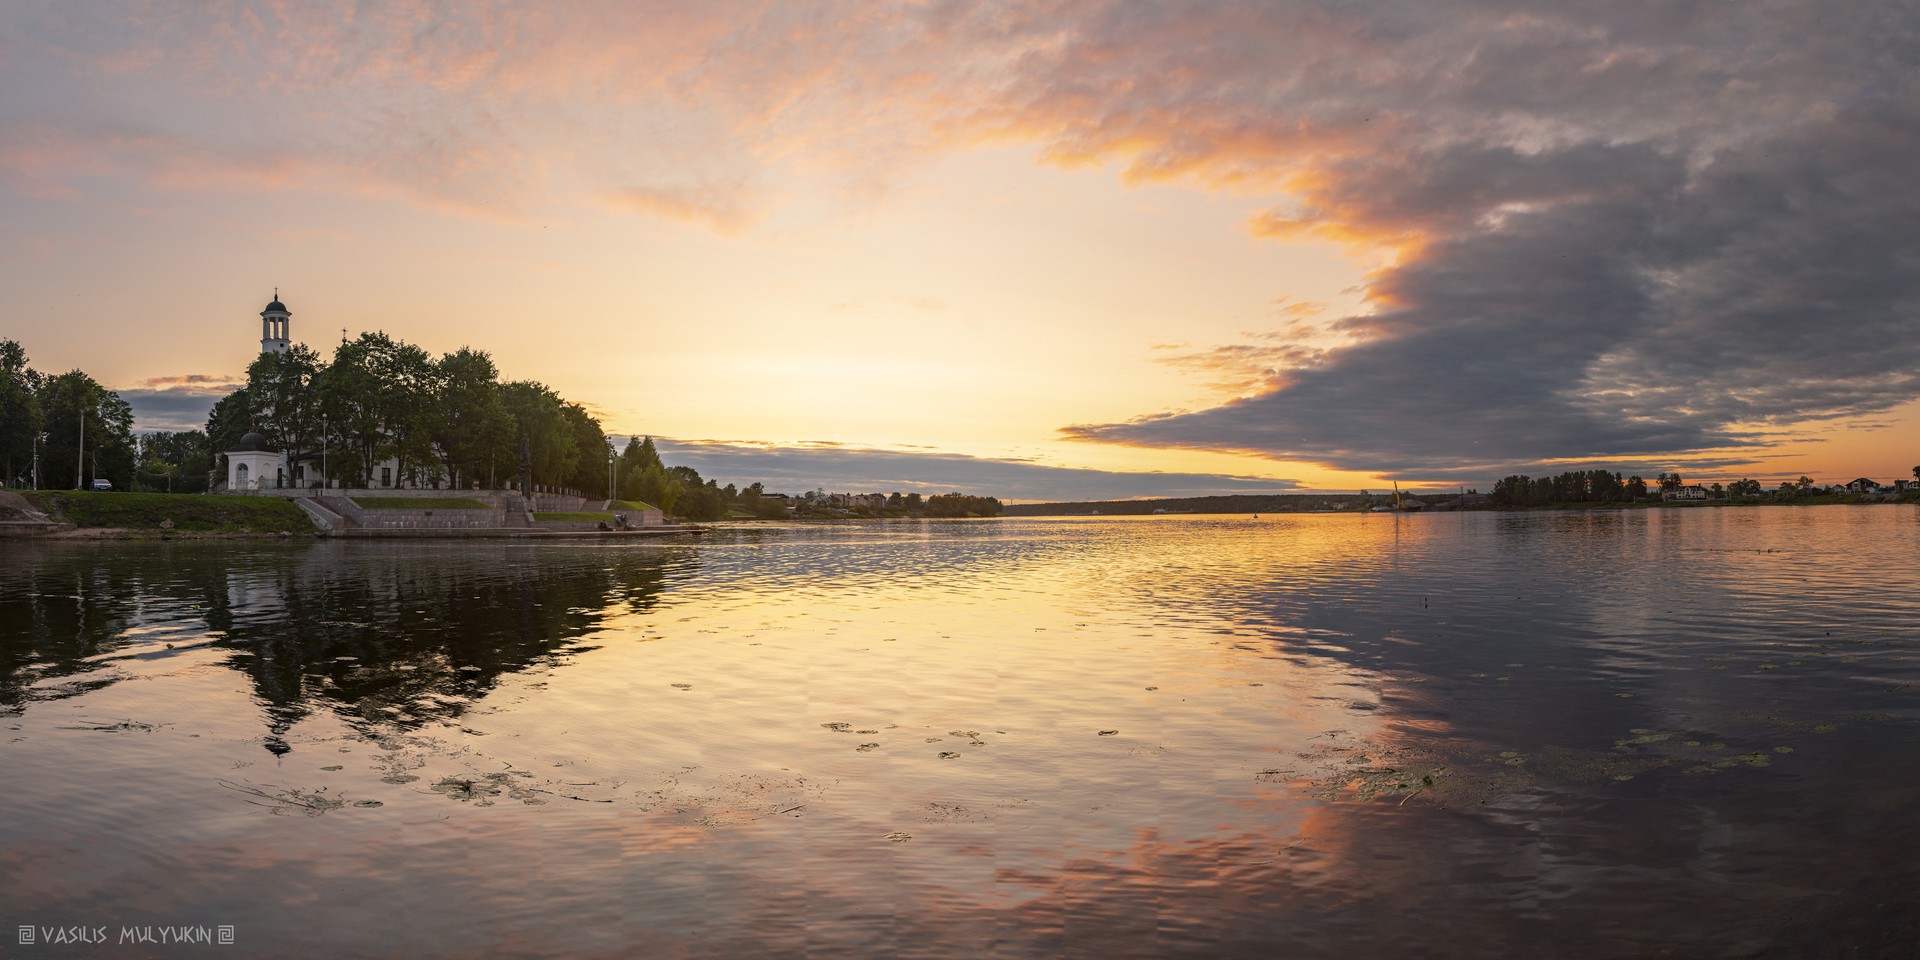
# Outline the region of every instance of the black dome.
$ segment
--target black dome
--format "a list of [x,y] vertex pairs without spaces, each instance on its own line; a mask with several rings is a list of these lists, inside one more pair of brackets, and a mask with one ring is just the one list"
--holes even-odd
[[277,297],[266,306],[263,312],[274,312],[291,313]]
[[250,431],[241,438],[231,452],[250,452],[254,451],[271,452],[266,438],[257,431]]

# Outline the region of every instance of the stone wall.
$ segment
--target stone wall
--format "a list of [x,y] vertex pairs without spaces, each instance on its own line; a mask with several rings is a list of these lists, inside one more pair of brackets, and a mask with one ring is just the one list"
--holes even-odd
[[514,512],[501,505],[482,510],[437,508],[416,510],[368,509],[362,507],[346,496],[331,496],[316,499],[321,506],[345,518],[355,526],[372,529],[415,528],[460,528],[524,526],[523,512],[514,523]]

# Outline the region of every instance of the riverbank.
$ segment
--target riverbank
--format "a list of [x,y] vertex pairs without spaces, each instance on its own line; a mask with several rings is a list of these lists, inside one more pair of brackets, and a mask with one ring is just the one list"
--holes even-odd
[[[366,528],[344,524],[323,531],[298,501],[282,497],[77,491],[3,491],[1,507],[21,516],[6,525],[11,535],[73,540],[280,539],[331,537],[358,539],[474,539],[497,538],[554,539],[616,539],[701,533],[696,525],[671,524],[625,529],[569,529],[565,522],[531,527],[402,527]],[[612,513],[590,515],[610,522]]]
[[49,535],[88,538],[134,538],[147,536],[310,537],[318,535],[312,523],[296,504],[283,499],[225,495],[73,491],[19,491],[15,494],[45,514],[50,521],[70,528]]

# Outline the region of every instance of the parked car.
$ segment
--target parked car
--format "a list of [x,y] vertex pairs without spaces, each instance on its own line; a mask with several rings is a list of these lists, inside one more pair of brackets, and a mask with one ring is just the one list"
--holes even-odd
[[111,491],[113,488],[111,481],[106,479],[96,479],[92,481],[90,488],[95,491]]

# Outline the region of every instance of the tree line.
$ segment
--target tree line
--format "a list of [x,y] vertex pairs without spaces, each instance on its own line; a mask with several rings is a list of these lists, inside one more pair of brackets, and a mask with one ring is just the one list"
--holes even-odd
[[607,464],[612,451],[598,419],[548,386],[533,380],[503,381],[489,354],[466,347],[436,358],[422,348],[374,331],[342,344],[328,362],[303,343],[282,352],[263,352],[248,368],[246,385],[215,403],[204,431],[215,454],[233,449],[247,432],[257,431],[292,464],[303,461],[322,468],[325,478],[345,486],[374,487],[376,467],[384,461],[395,461],[394,475],[377,478],[384,484],[457,488],[500,488],[517,477],[521,437],[526,437],[534,484],[573,488],[590,497],[608,496]]
[[[0,340],[0,479],[10,486],[31,485],[37,452],[40,488],[82,487],[96,477],[111,480],[117,489],[202,493],[224,469],[224,456],[249,432],[259,432],[271,448],[341,486],[408,485],[498,489],[516,481],[525,437],[534,484],[577,490],[584,497],[642,502],[684,519],[711,520],[734,516],[781,519],[790,513],[784,498],[768,496],[760,482],[742,488],[703,478],[693,467],[664,465],[651,437],[632,437],[617,455],[597,416],[536,380],[503,380],[489,353],[466,347],[434,358],[427,350],[377,331],[343,343],[327,361],[304,343],[280,353],[262,352],[248,368],[246,384],[214,403],[204,430],[158,431],[135,437],[130,404],[80,371],[49,377],[34,370],[19,343]],[[999,500],[953,493],[925,498],[895,493],[887,505],[933,516],[998,515]],[[373,472],[389,459],[397,465],[393,476],[376,478]]]
[[116,392],[109,390],[78,369],[52,376],[32,369],[24,347],[11,339],[0,341],[0,478],[9,487],[27,486],[36,484],[49,488],[83,487],[96,478],[109,479],[118,487],[131,485],[140,451],[132,434],[132,409]]
[[[1596,469],[1584,471],[1570,471],[1552,477],[1508,476],[1496,482],[1490,494],[1494,504],[1503,507],[1520,507],[1562,504],[1627,503],[1649,499],[1656,488],[1663,493],[1672,493],[1687,484],[1678,472],[1657,474],[1652,487],[1640,476],[1622,477],[1620,473]],[[1744,477],[1724,484],[1715,482],[1703,488],[1710,499],[1756,499],[1768,495],[1761,481]],[[1805,475],[1795,480],[1782,481],[1770,495],[1773,500],[1791,501],[1810,494],[1816,487],[1815,481]],[[1916,479],[1920,479],[1920,468],[1916,468]]]

